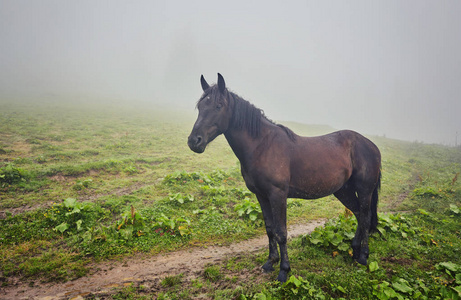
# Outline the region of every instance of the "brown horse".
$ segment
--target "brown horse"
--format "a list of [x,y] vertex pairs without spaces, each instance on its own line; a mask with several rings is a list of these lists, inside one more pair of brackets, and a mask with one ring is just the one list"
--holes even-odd
[[264,217],[269,244],[269,258],[262,267],[265,272],[274,271],[273,265],[279,261],[278,244],[281,256],[280,271],[277,280],[285,283],[290,267],[287,250],[287,229],[286,220],[287,198],[315,199],[333,194],[349,209],[353,212],[358,221],[357,231],[352,242],[353,257],[358,263],[366,265],[369,253],[368,242],[369,233],[375,230],[378,222],[377,215],[378,191],[380,186],[381,170],[381,158],[379,148],[369,140],[356,132],[344,130],[317,137],[300,137],[284,126],[276,124],[265,117],[262,111],[235,94],[227,90],[223,77],[218,73],[218,84],[209,87],[202,74],[201,83],[204,92],[197,104],[199,114],[188,140],[188,144],[191,150],[198,153],[204,152],[206,146],[220,134],[224,134],[230,146],[240,162],[242,175],[249,190],[255,194],[260,204]]

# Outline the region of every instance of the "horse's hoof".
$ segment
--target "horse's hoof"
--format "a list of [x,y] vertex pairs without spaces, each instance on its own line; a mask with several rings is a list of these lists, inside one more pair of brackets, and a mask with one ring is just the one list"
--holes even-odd
[[359,258],[359,254],[356,254],[356,251],[353,251],[352,259],[354,260],[358,260]]
[[275,270],[273,266],[272,267],[272,263],[268,261],[269,262],[267,262],[261,267],[264,273],[270,273],[274,271]]
[[363,256],[360,257],[356,260],[357,262],[358,263],[365,266],[367,265],[367,258],[366,258]]
[[279,273],[278,278],[277,276],[277,281],[279,281],[281,283],[285,283],[287,281],[287,277],[288,273],[285,271],[281,270]]

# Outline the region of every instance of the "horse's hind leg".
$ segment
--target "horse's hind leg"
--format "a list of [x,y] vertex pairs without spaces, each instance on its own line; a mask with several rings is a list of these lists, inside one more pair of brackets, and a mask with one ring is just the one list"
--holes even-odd
[[360,242],[360,254],[358,258],[357,257],[357,262],[363,265],[367,265],[367,261],[369,254],[368,240],[369,236],[369,231],[371,223],[371,204],[372,192],[362,192],[358,192],[359,197],[359,201],[360,209],[359,215],[358,230],[359,236],[358,238]]
[[270,272],[274,271],[273,265],[279,261],[279,255],[277,245],[277,241],[275,240],[275,236],[274,232],[273,223],[272,211],[270,203],[266,198],[257,195],[257,198],[260,204],[264,219],[266,228],[266,232],[268,237],[269,243],[269,256],[267,262],[262,266],[263,272]]
[[[342,204],[347,208],[352,211],[358,222],[360,225],[360,209],[359,200],[356,194],[354,187],[350,184],[346,183],[341,189],[334,193],[335,197],[339,199]],[[361,226],[357,226],[356,232],[352,242],[353,255],[353,259],[357,260],[359,258],[361,250],[360,227]]]
[[369,254],[368,241],[370,225],[371,225],[371,202],[372,192],[365,188],[360,188],[356,190],[355,185],[356,184],[348,183],[335,193],[334,194],[345,206],[353,212],[357,219],[358,223],[356,232],[352,242],[353,257],[359,264],[366,265]]

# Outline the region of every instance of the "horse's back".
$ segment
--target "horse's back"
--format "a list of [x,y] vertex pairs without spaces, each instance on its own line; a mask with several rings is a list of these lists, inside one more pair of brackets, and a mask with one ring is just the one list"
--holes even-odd
[[337,145],[341,145],[343,149],[350,157],[352,172],[351,176],[354,176],[363,182],[367,181],[373,185],[379,177],[381,166],[381,155],[377,146],[370,140],[361,134],[351,130],[342,130],[323,136],[335,141]]
[[313,137],[297,137],[295,146],[291,148],[291,174],[290,187],[291,193],[301,198],[316,198],[325,196],[333,193],[339,189],[355,174],[361,175],[364,171],[374,169],[379,170],[380,160],[379,150],[372,142],[363,136],[356,132],[348,130],[343,130],[321,136]]
[[370,159],[380,157],[380,153],[378,147],[366,137],[352,130],[342,130],[320,136],[312,137],[300,137],[298,140],[299,149],[306,154],[314,153],[318,155],[335,155],[347,156],[352,159],[357,158],[360,156],[368,156]]

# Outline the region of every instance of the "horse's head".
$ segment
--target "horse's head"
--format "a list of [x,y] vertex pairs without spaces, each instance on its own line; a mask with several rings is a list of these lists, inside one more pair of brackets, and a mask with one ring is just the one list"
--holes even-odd
[[229,125],[231,118],[231,114],[229,97],[229,93],[226,88],[224,79],[218,72],[218,83],[210,87],[202,75],[201,78],[201,84],[204,92],[199,101],[197,107],[199,112],[198,117],[194,125],[191,133],[188,139],[188,145],[193,152],[200,153],[204,152],[206,146],[218,136],[226,131]]

